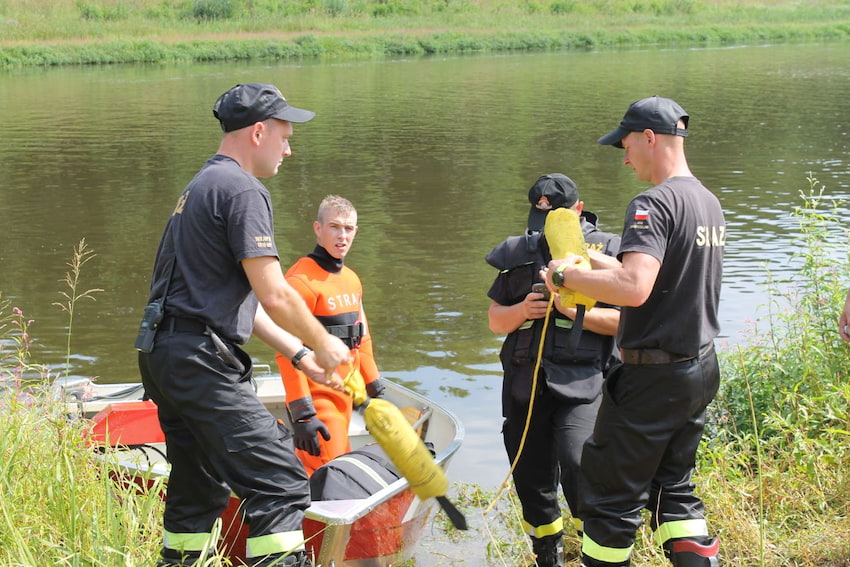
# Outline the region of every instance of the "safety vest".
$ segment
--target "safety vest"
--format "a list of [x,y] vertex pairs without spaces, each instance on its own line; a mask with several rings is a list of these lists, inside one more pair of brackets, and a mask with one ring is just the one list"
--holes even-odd
[[[541,366],[548,390],[557,397],[579,403],[592,401],[599,395],[605,370],[612,361],[615,338],[583,330],[577,348],[571,352],[566,348],[573,321],[553,308],[551,314],[544,345]],[[534,283],[540,282],[539,271],[552,259],[543,232],[528,232],[521,236],[509,237],[487,255],[486,259],[489,264],[499,269],[501,304],[512,305],[523,301]],[[530,398],[532,378],[545,319],[527,321],[506,337],[500,353],[500,357],[505,375],[505,389],[518,401],[526,401]],[[620,236],[598,230],[595,224],[597,216],[585,210],[582,214],[582,228],[588,248],[613,256],[618,253]]]

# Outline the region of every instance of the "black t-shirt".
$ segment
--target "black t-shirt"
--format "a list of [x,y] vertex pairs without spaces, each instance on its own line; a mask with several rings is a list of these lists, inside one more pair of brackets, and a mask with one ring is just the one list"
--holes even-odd
[[279,257],[275,244],[271,201],[268,191],[258,179],[241,168],[237,162],[227,156],[217,155],[209,159],[183,191],[169,220],[157,253],[150,299],[160,297],[165,287],[167,272],[176,247],[176,262],[166,301],[166,312],[172,315],[195,318],[207,324],[223,336],[239,344],[244,344],[251,334],[258,301],[251,288],[241,264],[245,258],[268,256]]
[[633,251],[648,254],[662,262],[657,279],[648,300],[640,307],[622,307],[618,337],[620,346],[624,348],[657,348],[687,356],[696,356],[700,348],[713,340],[719,332],[718,309],[722,275],[722,264],[726,235],[725,219],[718,199],[694,177],[673,177],[634,198],[627,209],[619,256]]

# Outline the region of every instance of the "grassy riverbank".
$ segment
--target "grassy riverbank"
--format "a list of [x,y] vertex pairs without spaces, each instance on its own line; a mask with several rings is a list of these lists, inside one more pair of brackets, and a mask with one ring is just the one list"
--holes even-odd
[[282,59],[302,57],[362,57],[513,50],[588,49],[669,45],[724,45],[738,43],[837,40],[850,40],[850,5],[838,0],[470,0],[0,0],[0,68],[46,65],[201,61],[251,59]]
[[[813,178],[802,192],[803,200],[795,213],[803,237],[794,242],[801,269],[786,281],[770,283],[770,315],[753,327],[750,340],[730,350],[721,350],[722,391],[712,405],[695,477],[698,493],[705,500],[709,525],[721,538],[724,563],[727,567],[850,567],[850,347],[839,339],[836,329],[850,271],[850,246],[845,220],[832,199]],[[110,466],[95,458],[81,440],[83,424],[67,420],[43,387],[54,378],[31,359],[27,316],[4,300],[0,289],[0,566],[75,565],[121,567],[152,564],[160,542],[161,484],[146,492],[112,485]],[[464,565],[464,549],[487,547],[490,566],[525,567],[531,562],[527,538],[522,534],[516,500],[510,490],[501,496],[487,516],[482,513],[496,496],[473,485],[455,486],[456,499],[476,529],[461,533],[449,527],[440,513],[431,529],[433,539],[443,542],[430,565]],[[79,299],[93,299],[93,290],[78,288],[80,270],[91,253],[82,242],[71,262],[63,307],[71,321]],[[645,567],[661,567],[667,564],[646,526],[640,530],[633,563]],[[570,533],[566,539],[570,567],[576,567],[580,540]],[[227,565],[224,559],[210,558],[207,567]]]

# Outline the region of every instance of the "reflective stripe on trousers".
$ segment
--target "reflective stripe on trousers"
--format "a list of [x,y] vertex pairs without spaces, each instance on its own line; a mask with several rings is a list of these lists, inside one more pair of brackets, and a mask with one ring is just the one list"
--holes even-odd
[[305,542],[301,530],[288,532],[269,534],[264,536],[252,537],[247,538],[246,543],[246,555],[248,559],[263,557],[274,554],[303,551]]

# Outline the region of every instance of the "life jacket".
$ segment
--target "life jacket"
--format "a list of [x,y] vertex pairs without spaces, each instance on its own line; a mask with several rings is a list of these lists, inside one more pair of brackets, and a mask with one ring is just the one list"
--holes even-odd
[[[615,337],[600,335],[584,328],[574,352],[567,348],[573,321],[552,307],[542,355],[541,368],[539,383],[556,397],[580,403],[594,400],[600,393],[604,373],[614,354]],[[523,301],[531,290],[532,284],[541,282],[538,271],[552,259],[543,232],[527,232],[520,236],[509,237],[489,253],[486,258],[488,263],[501,271],[491,291],[500,298],[497,302],[504,305],[512,305]],[[509,393],[515,401],[526,402],[530,399],[532,378],[545,319],[528,320],[506,337],[500,352],[500,358],[505,376],[505,393]],[[618,253],[620,236],[599,230],[596,226],[596,214],[583,210],[581,226],[588,248],[614,257]],[[611,307],[605,304],[597,304],[601,307]]]

